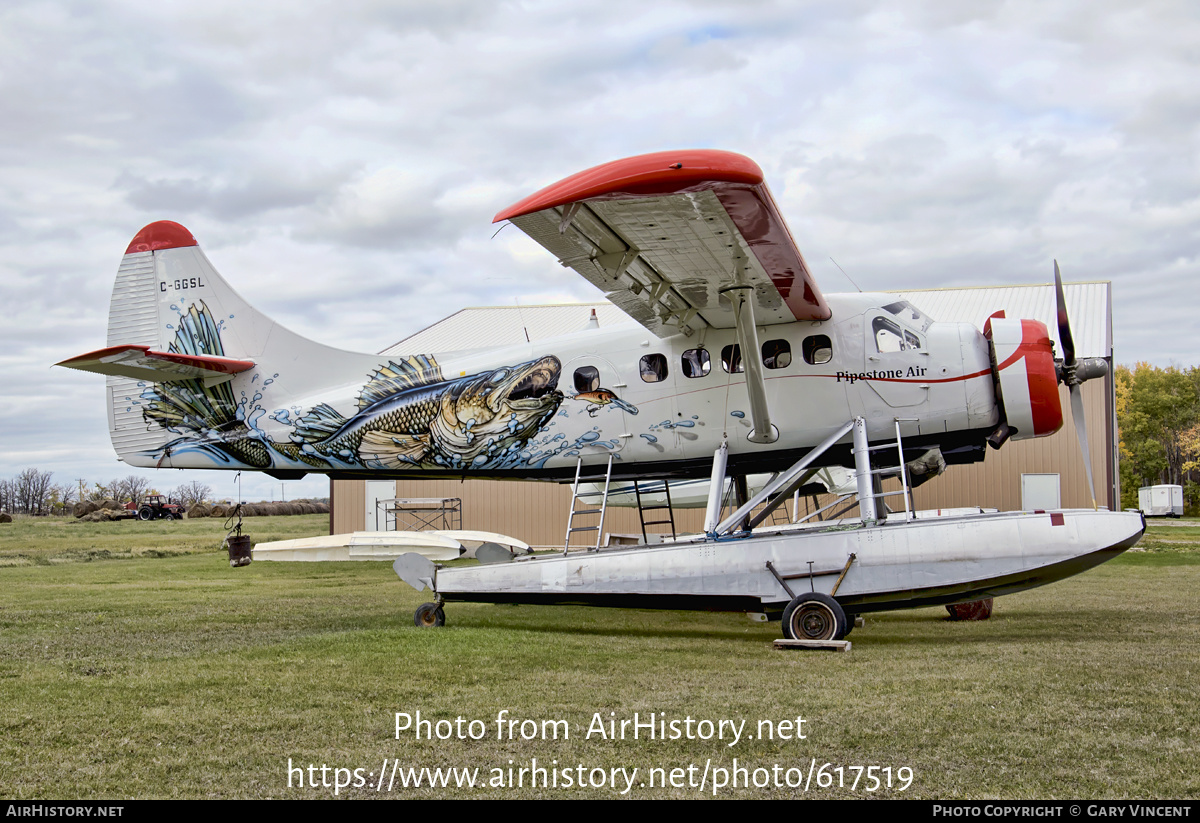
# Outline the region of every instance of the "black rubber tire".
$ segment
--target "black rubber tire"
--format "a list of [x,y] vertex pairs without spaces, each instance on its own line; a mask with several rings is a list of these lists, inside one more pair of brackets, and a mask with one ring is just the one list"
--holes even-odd
[[154,519],[153,514],[153,510],[147,506],[139,509],[138,512],[138,520],[147,521]]
[[798,640],[842,640],[848,632],[845,612],[835,599],[827,594],[811,592],[799,595],[790,602],[784,612],[782,620],[784,638]]
[[164,515],[165,520],[171,521],[176,519],[176,515],[172,513],[169,512]]
[[442,606],[436,603],[427,602],[417,608],[414,615],[414,622],[417,627],[424,628],[440,627],[445,625],[445,615]]

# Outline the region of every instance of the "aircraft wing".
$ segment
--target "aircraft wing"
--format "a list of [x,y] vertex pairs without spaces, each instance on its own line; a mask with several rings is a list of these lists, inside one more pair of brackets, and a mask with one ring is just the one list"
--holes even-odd
[[225,379],[254,367],[253,361],[207,355],[193,355],[155,351],[144,345],[121,345],[107,348],[70,358],[56,365],[107,375],[115,375],[156,382],[166,382],[190,379]]
[[735,328],[735,310],[720,294],[726,287],[751,285],[755,291],[755,321],[761,325],[830,318],[831,312],[814,281],[764,181],[762,170],[748,157],[715,150],[688,150],[642,155],[597,166],[549,186],[497,214],[493,222],[510,221],[605,293],[609,300],[661,338],[707,327]]

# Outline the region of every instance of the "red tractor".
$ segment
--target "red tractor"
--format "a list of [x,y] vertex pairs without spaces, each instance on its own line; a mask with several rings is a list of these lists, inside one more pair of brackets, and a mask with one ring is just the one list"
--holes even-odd
[[149,495],[142,502],[137,511],[138,519],[145,521],[163,518],[169,520],[182,519],[183,511],[180,505],[170,502],[168,498],[163,495]]

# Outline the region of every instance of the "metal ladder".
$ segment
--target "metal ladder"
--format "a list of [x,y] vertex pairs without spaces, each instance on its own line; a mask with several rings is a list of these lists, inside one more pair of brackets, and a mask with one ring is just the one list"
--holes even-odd
[[[869,456],[866,456],[865,465],[872,481],[870,499],[877,502],[881,498],[898,495],[902,496],[904,501],[904,518],[907,523],[915,518],[911,498],[911,490],[907,478],[907,469],[904,456],[900,427],[901,422],[914,422],[907,419],[895,418],[895,441],[885,442],[864,448],[866,453],[896,449],[898,456],[898,463],[896,467],[870,468]],[[894,474],[898,470],[901,486],[899,490],[887,492],[880,490],[878,482],[882,474]],[[883,511],[875,510],[877,521],[884,521],[889,513],[885,504]],[[860,492],[860,510],[862,510],[862,496]],[[877,509],[873,504],[870,509]]]
[[[634,487],[639,513],[643,540],[643,544],[648,544],[647,526],[658,525],[671,525],[671,539],[676,540],[676,528],[673,513],[669,484],[668,480],[656,481],[650,481],[651,484],[661,482],[664,490],[666,501],[666,505],[654,505],[644,506],[641,497],[642,492],[639,486],[639,481],[635,480]],[[647,511],[663,510],[667,511],[667,520],[652,520],[648,521],[645,519]]]
[[[599,551],[603,533],[603,528],[611,479],[612,467],[614,456],[610,451],[608,457],[603,492],[585,492],[581,494],[579,490],[583,459],[582,455],[578,457],[575,477],[572,487],[572,500],[564,542],[564,555],[568,552],[572,533],[576,532],[593,531],[597,532],[595,545],[589,551]],[[576,509],[576,503],[582,498],[594,497],[602,495],[602,500],[600,508],[592,508]],[[599,520],[598,525],[574,527],[573,523],[576,516],[586,516],[599,514]]]

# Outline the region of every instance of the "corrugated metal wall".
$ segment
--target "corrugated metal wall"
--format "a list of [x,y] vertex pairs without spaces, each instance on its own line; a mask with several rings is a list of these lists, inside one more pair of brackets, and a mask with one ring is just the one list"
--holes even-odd
[[[398,480],[396,496],[403,498],[460,498],[462,502],[462,528],[470,530],[485,530],[516,537],[534,546],[562,546],[571,498],[570,484],[512,481],[452,480]],[[352,532],[363,528],[365,505],[362,481],[334,481],[336,507],[331,508],[335,533]],[[609,507],[605,521],[605,532],[611,534],[641,534],[641,528],[636,509]],[[699,532],[703,527],[704,510],[676,510],[675,515],[677,528],[683,533]],[[595,532],[575,534],[572,545],[595,545]],[[581,520],[575,525],[595,525],[598,515]],[[343,508],[342,501],[354,497]],[[357,487],[357,497],[351,490]]]

